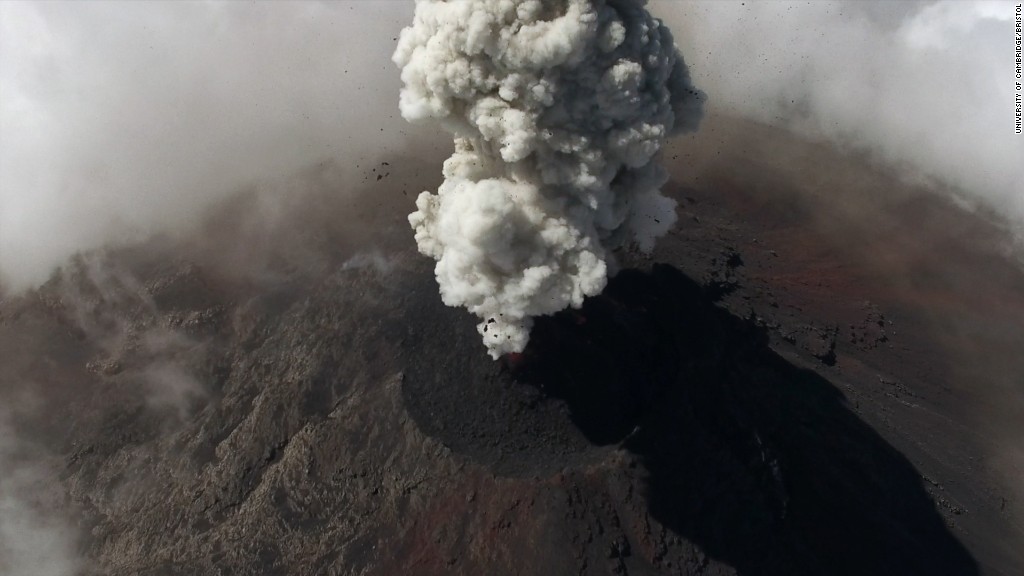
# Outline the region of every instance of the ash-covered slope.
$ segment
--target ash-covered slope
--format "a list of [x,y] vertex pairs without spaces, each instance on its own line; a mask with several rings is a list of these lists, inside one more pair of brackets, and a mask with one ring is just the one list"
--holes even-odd
[[[267,294],[230,293],[212,283],[203,269],[182,263],[136,279],[152,305],[108,309],[102,300],[86,316],[118,318],[127,324],[125,344],[102,351],[74,331],[69,309],[53,299],[63,290],[90,287],[84,266],[48,286],[4,321],[8,334],[35,324],[59,349],[38,359],[81,372],[65,412],[50,430],[69,426],[73,435],[52,448],[66,455],[60,477],[85,529],[81,548],[95,564],[88,572],[109,574],[492,573],[851,573],[933,573],[952,565],[969,574],[974,564],[947,531],[909,463],[848,410],[834,386],[772,353],[763,330],[714,306],[701,287],[670,266],[621,274],[579,313],[560,315],[537,324],[537,337],[518,366],[511,369],[480,354],[472,319],[435,301],[429,267],[400,257],[387,274],[372,268],[342,270]],[[145,397],[145,369],[174,361],[200,386],[171,406]],[[150,342],[161,332],[183,342],[156,349]],[[60,350],[85,350],[68,358]]]
[[[997,474],[975,463],[984,452],[955,420],[956,378],[921,376],[939,351],[902,292],[871,282],[871,268],[834,249],[825,267],[818,240],[797,242],[811,205],[781,183],[770,192],[796,208],[751,218],[767,167],[741,174],[705,170],[708,187],[672,188],[684,225],[654,253],[661,265],[621,254],[626,269],[581,310],[539,319],[523,356],[497,363],[482,354],[473,316],[439,302],[429,260],[416,255],[396,205],[422,165],[407,159],[368,169],[373,193],[359,202],[284,211],[270,227],[242,216],[217,220],[202,241],[166,241],[82,258],[41,289],[0,305],[3,425],[12,432],[2,465],[32,466],[58,500],[1,476],[0,495],[70,534],[67,561],[84,574],[958,574],[1013,573],[1013,497]],[[365,232],[338,232],[340,215],[367,224]],[[8,541],[0,550],[0,566],[19,566]]]

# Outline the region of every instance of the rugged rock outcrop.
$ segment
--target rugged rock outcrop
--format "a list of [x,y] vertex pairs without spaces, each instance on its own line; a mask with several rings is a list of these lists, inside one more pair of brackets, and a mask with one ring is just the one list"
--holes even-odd
[[266,243],[269,265],[250,275],[224,264],[251,252],[220,230],[212,249],[162,242],[80,258],[40,290],[0,302],[0,345],[4,428],[23,444],[0,453],[0,463],[36,467],[39,487],[0,485],[0,497],[20,497],[37,515],[69,523],[81,574],[234,574],[971,574],[1015,567],[1014,494],[978,459],[983,450],[957,423],[957,377],[934,365],[941,349],[922,317],[954,299],[930,284],[924,296],[865,282],[871,271],[838,249],[824,254],[818,231],[792,228],[795,211],[764,212],[730,177],[715,176],[708,189],[674,187],[685,225],[660,244],[653,261],[620,253],[623,271],[581,309],[538,319],[526,352],[494,363],[482,351],[473,316],[440,303],[428,260],[414,255],[410,239],[375,242],[380,250],[331,238],[329,217],[299,227],[301,250]]
[[[51,283],[4,322],[8,331],[31,322],[47,325],[59,351],[40,359],[82,371],[67,412],[51,426],[70,425],[62,481],[86,531],[82,546],[95,574],[677,573],[682,574],[869,572],[933,573],[949,565],[969,574],[973,561],[946,530],[911,465],[850,411],[835,388],[813,372],[794,366],[771,350],[765,330],[714,305],[706,289],[670,266],[624,271],[582,310],[540,320],[533,343],[515,364],[494,362],[481,353],[471,317],[437,301],[428,267],[413,258],[398,258],[388,274],[369,268],[337,271],[317,280],[266,291],[227,290],[190,262],[165,266],[150,277],[136,278],[128,268],[100,279],[96,271],[115,266],[109,258],[85,263]],[[89,353],[63,356],[58,352],[81,347]],[[178,386],[175,396],[154,388]]]

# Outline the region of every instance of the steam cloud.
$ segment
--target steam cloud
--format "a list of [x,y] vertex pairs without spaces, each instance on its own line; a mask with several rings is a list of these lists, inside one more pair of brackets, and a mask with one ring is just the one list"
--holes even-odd
[[[387,102],[400,85],[389,63],[393,39],[413,14],[411,3],[354,1],[323,3],[0,3],[0,289],[17,290],[40,284],[73,253],[184,228],[206,209],[242,186],[284,176],[328,158],[340,159],[346,169],[374,158],[407,135],[408,126]],[[722,113],[739,114],[865,150],[886,161],[950,184],[1024,228],[1023,140],[1012,133],[1012,68],[1005,48],[1012,39],[1012,3],[940,1],[874,2],[653,2],[650,9],[672,25],[697,82]],[[448,68],[422,77],[431,82],[407,88],[410,103],[429,95],[429,106],[413,111],[458,129],[457,137],[503,145],[471,123],[469,98],[488,94],[478,79],[447,87]],[[517,72],[522,82],[552,80],[564,93],[593,91],[594,85],[578,80],[588,60],[551,66],[560,72],[583,66],[571,77],[535,68],[493,70],[496,64],[462,51],[459,61],[508,84]],[[563,33],[545,37],[537,55],[568,49],[574,59],[594,45],[599,21],[589,27],[573,22],[546,25]],[[485,41],[477,31],[511,31],[519,16],[500,22],[465,23],[464,40]],[[539,162],[544,157],[566,158],[544,139],[530,158],[534,173],[559,171]],[[515,100],[515,106],[497,99],[547,128],[558,119]],[[409,47],[444,31],[433,15]],[[598,4],[546,3],[598,16]],[[623,13],[635,3],[606,2]],[[495,174],[512,168],[480,167]],[[530,145],[509,143],[510,151]],[[597,151],[606,143],[586,143]],[[498,118],[495,110],[479,117]]]
[[669,30],[645,10],[645,0],[586,0],[495,2],[484,0],[437,1],[419,0],[412,26],[403,30],[393,59],[402,69],[401,113],[409,122],[435,121],[455,136],[455,153],[443,164],[445,180],[436,193],[422,192],[410,217],[420,252],[438,260],[435,271],[443,301],[450,306],[463,306],[482,319],[477,327],[492,358],[525,349],[534,317],[581,305],[585,297],[599,293],[605,287],[611,250],[630,242],[645,252],[675,223],[674,202],[658,192],[668,177],[653,159],[670,133],[697,129],[704,98],[694,87]]
[[408,126],[386,101],[400,87],[389,62],[394,38],[412,15],[410,3],[342,1],[290,3],[200,3],[0,2],[0,287],[19,291],[39,284],[76,252],[142,240],[156,233],[188,232],[207,209],[243,188],[282,178],[328,159],[337,159],[347,171],[371,161],[406,136]]
[[681,47],[689,55],[695,81],[706,90],[717,111],[740,115],[862,151],[918,181],[949,186],[958,198],[1001,215],[1018,235],[1024,239],[1024,139],[1013,133],[1013,2],[952,0],[891,2],[842,1],[788,2],[714,2],[656,2],[651,5],[674,29],[681,30]]
[[[79,573],[82,564],[76,552],[77,530],[67,518],[59,503],[63,501],[59,484],[55,481],[60,460],[17,433],[12,423],[11,398],[4,398],[5,404],[0,407],[0,575],[31,574],[42,576],[71,576]],[[24,407],[14,406],[25,412]]]

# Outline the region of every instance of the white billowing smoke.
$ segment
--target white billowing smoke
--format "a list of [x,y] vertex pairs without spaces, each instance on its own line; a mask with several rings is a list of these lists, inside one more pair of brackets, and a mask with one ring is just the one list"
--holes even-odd
[[605,288],[610,250],[630,242],[646,252],[675,223],[674,202],[658,192],[668,176],[653,160],[667,136],[676,131],[695,130],[702,113],[703,94],[695,90],[668,29],[646,11],[644,0],[561,0],[557,1],[419,0],[413,25],[402,32],[393,60],[402,68],[401,113],[409,122],[435,121],[455,136],[455,153],[443,164],[445,180],[436,193],[422,192],[410,217],[420,252],[437,259],[436,276],[443,301],[450,306],[464,306],[482,320],[477,327],[492,358],[525,349],[534,317],[581,305],[584,298]]
[[867,1],[764,2],[715,0],[702,2],[657,1],[651,6],[682,34],[681,43],[689,55],[695,81],[706,90],[718,111],[741,115],[867,152],[886,163],[952,187],[960,197],[1002,214],[1020,235],[1024,230],[1024,137],[1014,133],[1014,2],[933,0],[907,2]]

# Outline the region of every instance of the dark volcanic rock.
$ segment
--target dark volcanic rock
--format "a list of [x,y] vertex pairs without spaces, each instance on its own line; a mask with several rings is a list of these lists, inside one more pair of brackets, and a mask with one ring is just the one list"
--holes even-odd
[[[522,356],[493,363],[485,354],[468,313],[441,304],[428,259],[410,255],[408,228],[390,199],[375,213],[313,202],[316,214],[285,218],[269,230],[234,204],[203,238],[184,248],[149,246],[80,259],[40,290],[0,302],[0,428],[0,464],[31,462],[52,485],[25,498],[32,509],[76,528],[81,573],[110,575],[417,574],[947,574],[1018,573],[1016,497],[988,466],[973,427],[988,423],[956,411],[983,386],[999,378],[1019,346],[1024,276],[1014,271],[983,287],[956,284],[1000,265],[960,254],[949,278],[915,259],[931,253],[913,245],[887,254],[885,266],[904,258],[928,271],[929,283],[897,280],[888,267],[877,273],[837,234],[854,225],[834,213],[849,206],[799,195],[758,156],[746,154],[698,171],[704,187],[670,187],[680,200],[681,226],[659,244],[654,264],[625,253],[623,272],[581,309],[538,319],[530,345]],[[366,238],[330,227],[339,221],[392,231],[365,254]],[[982,325],[980,344],[940,346],[940,334]],[[793,145],[741,126],[734,137],[743,144],[761,137],[763,150],[793,150]],[[423,183],[412,160],[405,169],[396,164],[394,197]],[[792,161],[802,172],[827,163],[800,149]],[[901,236],[891,233],[870,255],[900,248]],[[719,157],[705,141],[693,153]]]
[[[80,543],[96,574],[566,574],[756,574],[973,573],[973,562],[947,531],[909,463],[852,414],[833,385],[772,353],[764,330],[717,307],[706,290],[669,266],[625,271],[581,310],[539,320],[530,346],[515,366],[487,359],[467,313],[441,305],[425,262],[402,260],[387,276],[370,268],[341,271],[313,283],[239,292],[229,301],[193,266],[138,286],[178,286],[178,297],[134,309],[121,328],[140,343],[171,330],[170,349],[129,345],[100,352],[120,357],[121,371],[96,363],[86,387],[63,392],[77,407],[64,417],[76,436],[67,453],[62,479],[89,532]],[[181,357],[199,389],[171,409],[152,402],[142,366]],[[8,335],[39,322],[57,332],[67,313],[30,305],[3,326]],[[220,310],[212,329],[195,333],[177,319],[213,308]],[[112,312],[104,301],[86,308],[84,320]],[[47,361],[73,364],[82,360],[55,349]],[[39,293],[59,299],[67,287],[57,281]]]

